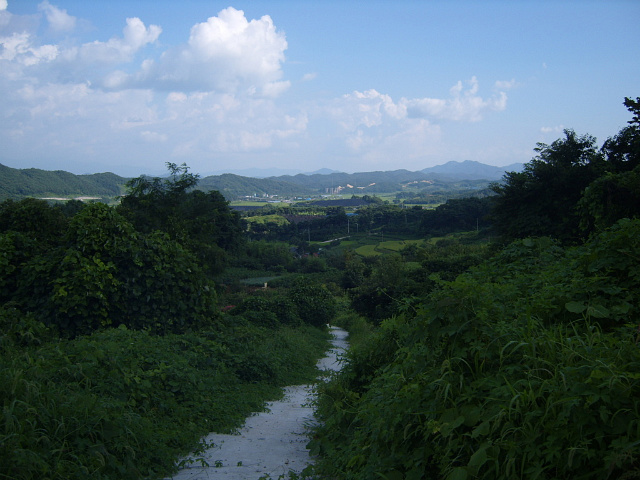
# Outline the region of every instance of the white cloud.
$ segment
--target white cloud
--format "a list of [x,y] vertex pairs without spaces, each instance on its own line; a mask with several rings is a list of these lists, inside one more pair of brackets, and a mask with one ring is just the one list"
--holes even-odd
[[45,0],[38,5],[38,9],[44,12],[51,29],[55,32],[65,32],[73,30],[76,24],[76,17],[69,15],[66,10],[62,9],[50,4],[47,0]]
[[267,97],[275,98],[279,96],[287,90],[288,90],[292,82],[288,81],[279,81],[275,82],[266,83],[262,88],[262,94]]
[[356,91],[333,100],[325,109],[327,114],[341,129],[331,133],[330,142],[344,145],[349,153],[348,161],[351,163],[360,161],[360,169],[374,169],[388,163],[389,159],[397,158],[405,160],[421,158],[437,151],[441,136],[440,127],[423,118],[412,118],[407,115],[406,99],[395,102],[389,95],[371,89],[363,92]]
[[83,62],[114,63],[128,62],[132,60],[135,53],[147,44],[155,42],[162,31],[161,27],[154,25],[147,27],[139,18],[135,17],[126,19],[126,25],[123,29],[123,38],[114,37],[106,42],[96,41],[84,44],[78,49],[71,51],[67,58],[72,58],[76,56]]
[[7,0],[0,0],[0,11],[6,10],[8,6],[8,4]]
[[508,90],[516,87],[518,84],[515,79],[512,79],[508,81],[496,81],[493,87],[497,90]]
[[137,77],[140,82],[160,88],[167,88],[188,91],[213,91],[258,93],[268,97],[278,96],[290,87],[290,82],[281,80],[283,76],[281,66],[285,59],[284,53],[288,45],[284,34],[276,30],[271,18],[265,15],[258,20],[247,21],[243,11],[230,7],[219,12],[218,16],[210,17],[207,21],[193,26],[187,44],[166,52],[159,61],[147,64]]
[[315,73],[308,73],[303,75],[302,80],[303,81],[310,81],[315,79],[316,77],[317,79],[317,73],[313,72]]
[[43,62],[48,62],[53,60],[58,56],[59,50],[57,46],[53,45],[47,45],[35,46],[32,44],[31,35],[25,31],[21,33],[14,33],[10,36],[0,37],[0,45],[2,48],[0,51],[0,60],[8,60],[26,66],[31,66]]
[[398,119],[406,116],[406,110],[403,105],[395,104],[389,95],[379,93],[375,89],[371,89],[364,92],[354,91],[353,93],[344,95],[339,99],[335,100],[329,110],[330,114],[336,119],[345,130],[354,130],[362,125],[370,128],[382,124],[385,116]]
[[540,128],[541,133],[547,134],[550,133],[561,133],[564,131],[565,127],[562,125],[552,127],[544,126]]
[[479,90],[479,84],[475,75],[469,82],[466,90],[461,80],[450,89],[450,98],[446,99],[428,98],[422,98],[407,100],[405,102],[409,116],[416,118],[432,117],[447,120],[476,122],[481,120],[486,111],[501,111],[506,108],[507,96],[503,90],[489,98],[483,98],[477,94]]

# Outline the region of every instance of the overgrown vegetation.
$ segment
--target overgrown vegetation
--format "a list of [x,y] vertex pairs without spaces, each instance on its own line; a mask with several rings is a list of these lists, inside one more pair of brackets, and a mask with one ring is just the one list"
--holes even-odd
[[280,386],[313,381],[317,375],[315,363],[327,347],[328,334],[306,310],[333,315],[333,298],[321,287],[305,286],[306,297],[300,301],[295,289],[264,309],[250,292],[235,292],[241,309],[225,304],[228,295],[215,293],[218,287],[213,278],[244,246],[239,220],[220,196],[192,190],[196,179],[185,168],[169,164],[172,175],[166,180],[139,178],[129,183],[130,196],[117,208],[98,203],[65,208],[34,199],[4,202],[0,207],[0,398],[3,412],[0,428],[0,477],[14,479],[161,478],[173,471],[179,458],[197,449],[200,439],[211,431],[227,432],[240,426],[246,417],[280,395]]
[[[573,479],[636,478],[640,477],[640,317],[640,223],[638,207],[611,201],[640,191],[634,183],[639,162],[638,100],[625,103],[635,115],[627,128],[596,152],[593,139],[566,132],[566,139],[538,148],[541,153],[521,174],[507,176],[505,187],[496,187],[499,196],[493,210],[494,228],[505,237],[521,237],[456,277],[430,277],[436,284],[385,318],[371,339],[351,349],[346,367],[323,391],[317,408],[322,424],[316,428],[310,450],[321,455],[316,470],[328,478],[355,479],[385,478],[390,479]],[[554,170],[562,169],[563,184],[551,182]],[[575,175],[590,168],[601,172],[602,177]],[[604,182],[612,182],[610,191],[602,188]],[[536,192],[546,190],[539,203]],[[601,202],[612,208],[605,213]],[[533,233],[544,236],[524,238]]]
[[161,478],[210,431],[229,431],[240,426],[245,417],[279,395],[279,386],[314,380],[316,360],[327,346],[326,322],[349,329],[351,347],[343,372],[321,387],[317,408],[322,423],[314,429],[310,450],[319,455],[313,476],[336,479],[623,479],[640,477],[640,218],[640,150],[639,99],[624,102],[634,116],[629,126],[597,148],[595,139],[569,131],[552,145],[538,145],[536,157],[519,173],[511,172],[489,192],[449,201],[431,210],[392,204],[373,196],[357,206],[269,207],[252,213],[249,223],[232,211],[220,193],[196,191],[199,179],[184,166],[168,165],[171,174],[166,179],[141,177],[128,182],[128,194],[117,207],[76,202],[55,206],[33,199],[0,203],[0,438],[0,477],[16,479],[121,478]]

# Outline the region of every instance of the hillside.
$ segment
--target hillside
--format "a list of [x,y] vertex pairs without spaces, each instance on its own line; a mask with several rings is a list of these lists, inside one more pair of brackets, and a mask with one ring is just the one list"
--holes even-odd
[[510,171],[521,171],[524,165],[520,163],[516,163],[503,167],[498,167],[484,164],[474,161],[466,160],[462,162],[451,161],[442,165],[426,168],[420,171],[434,178],[438,178],[442,180],[451,180],[455,181],[466,180],[485,180],[496,181],[501,179],[505,172]]
[[10,198],[17,199],[27,197],[69,197],[82,196],[106,198],[111,198],[121,195],[127,179],[111,173],[100,173],[84,175],[77,175],[63,171],[49,171],[37,169],[16,169],[0,164],[0,201]]
[[218,175],[203,177],[198,183],[198,189],[205,191],[218,190],[229,200],[235,199],[242,196],[255,196],[260,197],[277,195],[278,196],[299,196],[310,195],[316,193],[314,189],[288,182],[281,177],[274,177],[263,179],[259,178],[245,177],[233,174]]
[[[429,193],[465,190],[480,190],[486,188],[490,182],[500,180],[505,171],[520,170],[523,165],[517,164],[506,167],[496,167],[470,161],[452,162],[415,172],[402,169],[391,171],[359,172],[350,174],[340,172],[286,175],[264,178],[247,177],[228,173],[201,178],[197,188],[204,191],[218,190],[230,201],[245,196],[268,197],[275,196],[282,197],[311,196],[329,194],[354,194],[358,195],[388,193],[404,191]],[[49,171],[37,169],[15,169],[0,164],[0,201],[9,198],[19,199],[29,196],[41,198],[46,197],[89,197],[114,198],[124,193],[124,186],[128,179],[111,173],[99,173],[87,175],[76,175],[63,171]],[[325,169],[317,172],[329,171]]]

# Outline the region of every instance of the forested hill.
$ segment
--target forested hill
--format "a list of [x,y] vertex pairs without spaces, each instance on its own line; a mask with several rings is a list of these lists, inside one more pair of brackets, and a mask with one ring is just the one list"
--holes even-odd
[[283,177],[260,178],[245,177],[233,174],[224,174],[220,175],[208,176],[200,179],[197,188],[204,191],[216,190],[223,194],[227,200],[232,200],[242,196],[256,196],[261,197],[267,195],[290,196],[304,196],[318,193],[316,189],[286,181]]
[[82,175],[77,175],[63,171],[48,171],[34,168],[28,169],[16,169],[0,164],[0,201],[10,198],[17,199],[31,196],[38,197],[68,197],[79,196],[112,198],[122,194],[124,185],[128,179],[111,173],[101,173]]
[[[415,172],[405,170],[346,173],[333,172],[328,174],[319,173],[276,176],[265,178],[247,177],[228,173],[200,178],[196,188],[204,191],[219,190],[229,202],[243,196],[277,196],[284,197],[317,195],[329,193],[356,194],[373,194],[403,191],[444,190],[459,188],[485,189],[491,181],[498,181],[507,170],[520,170],[520,165],[516,164],[506,167],[495,167],[475,162],[453,162]],[[78,175],[63,171],[49,171],[37,169],[16,169],[0,164],[0,201],[10,198],[17,199],[28,197],[90,197],[113,198],[123,194],[125,183],[130,179],[110,173]]]

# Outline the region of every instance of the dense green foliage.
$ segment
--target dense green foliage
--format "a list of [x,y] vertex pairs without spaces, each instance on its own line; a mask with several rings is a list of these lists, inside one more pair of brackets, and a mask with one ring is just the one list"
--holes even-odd
[[548,235],[566,242],[577,242],[584,239],[593,232],[611,225],[619,219],[640,214],[639,190],[640,146],[640,127],[637,120],[639,107],[637,102],[627,98],[624,103],[635,116],[630,125],[605,142],[600,150],[596,146],[596,139],[588,135],[578,136],[573,130],[565,130],[565,138],[557,140],[550,145],[539,144],[535,150],[539,153],[525,167],[522,172],[509,172],[502,183],[493,185],[492,189],[497,194],[492,213],[492,222],[496,231],[506,239],[522,238],[527,236]]
[[0,403],[3,407],[0,449],[0,477],[15,479],[123,479],[162,478],[174,470],[178,457],[194,451],[202,437],[211,431],[227,432],[239,427],[249,413],[262,409],[265,400],[277,398],[283,385],[307,382],[316,377],[315,360],[326,347],[326,333],[312,327],[271,330],[248,326],[238,327],[219,325],[217,329],[197,333],[156,336],[120,327],[65,341],[52,341],[42,324],[8,307],[0,310]]
[[42,222],[25,223],[18,226],[5,222],[5,233],[0,233],[0,275],[2,279],[0,297],[1,302],[11,302],[23,311],[33,313],[39,321],[57,328],[61,335],[68,337],[90,333],[102,327],[123,325],[136,329],[149,329],[155,333],[178,332],[210,325],[217,315],[216,298],[213,286],[203,273],[192,253],[160,232],[141,234],[111,207],[98,203],[87,206],[70,220],[66,220],[59,211],[42,201],[28,200],[4,204],[3,213],[12,212],[19,215],[26,209]]
[[637,326],[628,324],[630,318],[639,318],[636,300],[640,294],[640,220],[621,222],[583,246],[565,250],[549,239],[516,241],[497,256],[449,282],[403,314],[384,322],[375,340],[351,353],[345,372],[326,388],[319,409],[324,425],[317,429],[311,450],[322,454],[321,471],[333,478],[354,479],[386,478],[431,479],[498,478],[621,478],[622,473],[640,473],[640,363]]
[[188,172],[188,167],[168,163],[169,177],[162,179],[141,176],[126,183],[129,190],[127,195],[123,197],[118,209],[140,232],[149,233],[155,231],[162,231],[191,250],[205,270],[214,273],[222,271],[228,260],[228,253],[238,250],[243,240],[239,216],[228,208],[228,203],[218,191],[205,192],[193,189],[198,183],[198,176]]
[[[637,198],[638,138],[638,104],[626,99],[635,116],[628,127],[596,150],[594,138],[565,131],[565,138],[538,148],[539,155],[520,173],[507,174],[504,185],[497,186],[493,214],[494,226],[503,236],[523,238],[493,249],[463,251],[469,246],[446,239],[435,242],[435,251],[416,245],[404,252],[406,260],[420,259],[422,282],[402,265],[386,286],[406,285],[396,295],[398,307],[387,312],[382,324],[351,349],[343,372],[323,387],[317,409],[322,423],[316,427],[310,448],[321,456],[316,469],[322,477],[348,479],[569,479],[638,478],[640,474],[640,312],[640,223]],[[382,283],[373,291],[369,283],[394,268],[387,266],[367,279],[367,266],[352,259],[350,282],[362,282],[350,292],[383,292]],[[362,322],[347,316],[346,326],[363,333]],[[372,314],[361,308],[360,313],[372,319]],[[403,278],[415,280],[411,288]]]

